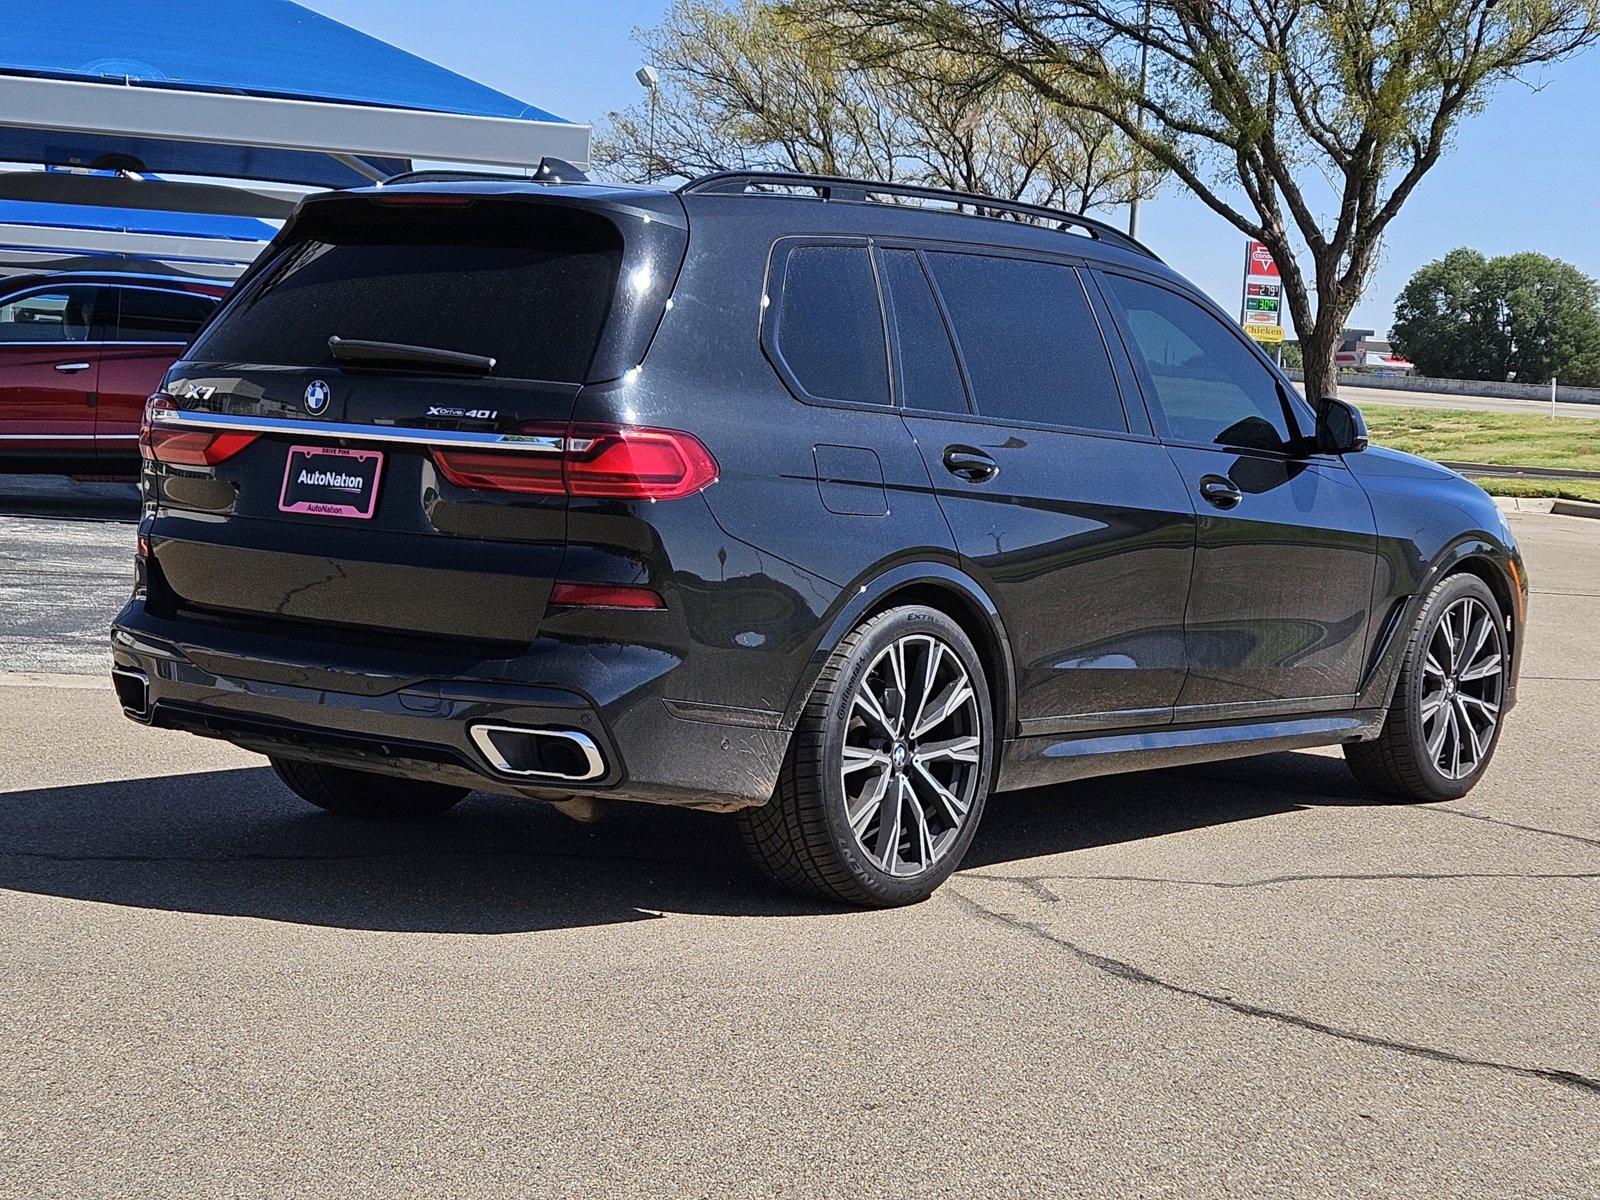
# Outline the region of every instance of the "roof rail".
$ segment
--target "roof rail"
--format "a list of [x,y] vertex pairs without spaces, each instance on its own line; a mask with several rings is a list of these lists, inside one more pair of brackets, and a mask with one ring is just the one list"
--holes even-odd
[[442,183],[483,181],[498,182],[514,181],[548,183],[575,183],[588,182],[588,177],[577,167],[563,159],[547,156],[542,158],[533,174],[515,174],[504,171],[497,172],[459,169],[426,169],[403,172],[381,180],[379,186],[410,183]]
[[742,194],[764,185],[812,189],[821,199],[839,202],[873,203],[873,195],[929,200],[955,206],[957,213],[995,219],[1029,218],[1038,223],[1053,224],[1062,229],[1075,228],[1095,239],[1158,261],[1160,257],[1136,239],[1103,222],[1064,210],[978,194],[927,186],[786,171],[740,170],[716,172],[693,179],[678,189],[681,194]]

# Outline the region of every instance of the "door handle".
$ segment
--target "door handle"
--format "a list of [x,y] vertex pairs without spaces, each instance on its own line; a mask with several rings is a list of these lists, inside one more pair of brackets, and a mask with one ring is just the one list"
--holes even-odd
[[999,466],[989,455],[970,447],[953,445],[946,448],[942,461],[948,472],[958,478],[968,482],[981,483],[993,479],[999,472]]
[[59,372],[68,373],[74,373],[89,369],[91,365],[89,362],[69,362],[57,364],[54,369]]
[[1201,479],[1199,487],[1201,497],[1214,506],[1221,509],[1231,509],[1241,502],[1244,493],[1230,480],[1221,476],[1209,475]]

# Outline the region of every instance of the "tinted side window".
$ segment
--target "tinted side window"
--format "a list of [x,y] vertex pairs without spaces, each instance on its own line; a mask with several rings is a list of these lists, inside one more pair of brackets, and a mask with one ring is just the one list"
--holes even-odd
[[1170,436],[1174,441],[1282,451],[1292,439],[1283,398],[1276,381],[1228,326],[1200,306],[1173,291],[1121,276],[1105,275],[1111,295],[1120,306],[1136,360],[1140,360]]
[[119,290],[118,320],[114,338],[121,341],[188,342],[215,308],[217,301],[205,295],[144,289],[124,288]]
[[897,380],[902,404],[912,408],[963,413],[969,411],[957,360],[937,302],[915,251],[887,250],[883,255],[889,298],[890,319],[897,350]]
[[82,342],[90,340],[95,315],[94,310],[100,289],[87,286],[77,286],[37,291],[0,302],[0,343],[43,342]]
[[971,384],[976,410],[983,415],[1032,423],[1124,432],[1128,427],[1104,342],[1076,270],[1069,267],[1032,261],[933,252],[927,256],[952,321]]
[[882,317],[869,255],[866,246],[802,246],[792,249],[783,260],[781,292],[776,301],[777,311],[774,342],[778,353],[806,394],[825,399],[873,403],[888,403],[888,373]]

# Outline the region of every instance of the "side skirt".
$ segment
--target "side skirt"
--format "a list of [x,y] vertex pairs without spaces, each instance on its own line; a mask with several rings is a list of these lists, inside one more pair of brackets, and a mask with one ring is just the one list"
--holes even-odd
[[1164,768],[1297,749],[1367,740],[1379,734],[1387,710],[1377,708],[1214,726],[1169,727],[1077,737],[1024,737],[1006,744],[996,791],[1009,791],[1110,774]]

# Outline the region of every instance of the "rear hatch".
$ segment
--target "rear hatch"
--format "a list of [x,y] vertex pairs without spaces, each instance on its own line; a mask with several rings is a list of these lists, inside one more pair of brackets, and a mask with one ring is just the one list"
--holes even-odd
[[561,466],[562,433],[582,385],[616,377],[638,363],[660,318],[687,241],[682,208],[674,195],[590,187],[458,185],[435,189],[396,188],[310,200],[302,207],[171,374],[152,406],[146,439],[147,483],[157,502],[147,530],[153,566],[150,605],[263,625],[382,633],[507,646],[533,638],[564,555],[567,504]]

